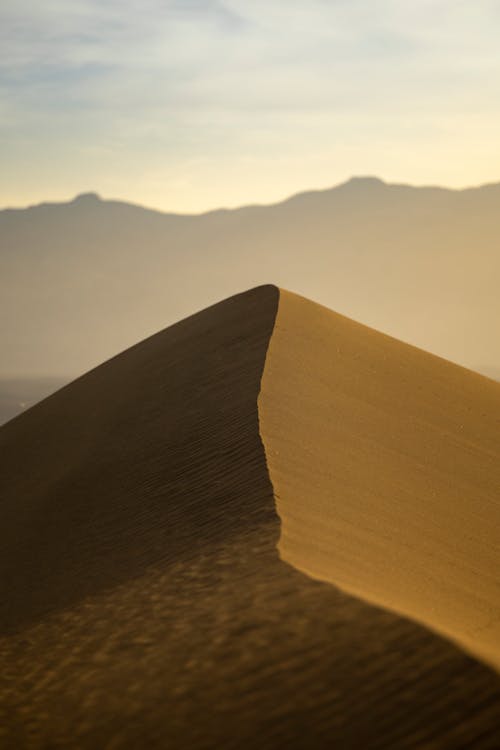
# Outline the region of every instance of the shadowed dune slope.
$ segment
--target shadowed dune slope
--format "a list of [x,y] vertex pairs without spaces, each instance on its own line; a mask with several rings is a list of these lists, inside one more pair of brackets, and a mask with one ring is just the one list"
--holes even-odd
[[201,548],[229,531],[220,521],[224,517],[236,530],[250,526],[254,508],[237,489],[240,482],[250,483],[259,446],[256,403],[262,369],[277,306],[278,292],[271,287],[234,298],[173,326],[115,357],[8,423],[0,431],[2,463],[2,526],[5,533],[0,553],[10,597],[0,596],[1,621],[12,627],[75,602],[102,589],[143,573],[148,567],[189,554],[193,544]]
[[[0,746],[7,748],[254,748],[498,748],[500,740],[500,682],[497,675],[425,628],[344,593],[330,584],[314,580],[280,559],[277,548],[281,531],[259,431],[257,399],[276,314],[283,325],[280,292],[269,285],[231,298],[156,335],[112,359],[0,428]],[[315,478],[302,498],[306,507],[315,499]],[[272,349],[263,381],[266,391],[275,353]]]
[[500,669],[500,384],[368,328],[294,294],[282,291],[259,398],[261,430],[283,530],[279,546],[282,558],[318,579],[333,582],[348,591],[408,615],[442,632]]

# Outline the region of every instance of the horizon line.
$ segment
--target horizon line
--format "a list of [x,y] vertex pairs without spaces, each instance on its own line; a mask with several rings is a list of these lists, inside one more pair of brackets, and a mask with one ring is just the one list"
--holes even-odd
[[253,202],[235,206],[222,206],[195,212],[178,212],[149,206],[129,200],[109,197],[103,197],[96,191],[84,191],[67,200],[43,200],[39,202],[26,205],[7,205],[0,208],[0,213],[8,211],[24,211],[45,206],[63,206],[86,200],[102,203],[117,203],[169,216],[190,217],[199,217],[214,213],[238,211],[253,208],[269,208],[276,207],[303,196],[330,192],[347,186],[354,183],[364,183],[391,188],[404,188],[416,190],[435,190],[453,193],[461,193],[499,186],[500,182],[488,182],[462,187],[453,187],[434,184],[415,184],[403,182],[391,182],[374,175],[354,175],[343,181],[327,187],[306,189],[293,193],[282,199],[268,203]]

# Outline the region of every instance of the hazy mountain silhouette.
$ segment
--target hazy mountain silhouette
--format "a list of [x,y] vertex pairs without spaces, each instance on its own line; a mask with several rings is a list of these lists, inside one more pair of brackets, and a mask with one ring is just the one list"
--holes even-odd
[[0,290],[2,327],[0,376],[78,374],[151,333],[235,291],[271,280],[334,308],[351,317],[473,369],[482,367],[485,373],[500,368],[500,347],[492,325],[499,317],[500,245],[500,183],[459,191],[388,184],[372,177],[355,179],[329,190],[302,193],[276,205],[214,211],[199,215],[178,215],[158,212],[121,202],[102,200],[94,193],[84,194],[65,204],[47,203],[24,209],[7,209],[0,212]]

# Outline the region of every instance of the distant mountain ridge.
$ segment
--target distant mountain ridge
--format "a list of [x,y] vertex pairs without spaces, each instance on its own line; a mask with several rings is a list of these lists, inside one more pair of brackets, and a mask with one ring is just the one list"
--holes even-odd
[[500,337],[494,333],[500,314],[500,221],[500,183],[461,190],[388,184],[375,177],[361,177],[326,190],[304,192],[272,205],[253,205],[192,215],[165,213],[118,201],[102,200],[96,193],[85,193],[66,203],[45,203],[23,209],[0,210],[0,314],[3,324],[0,335],[0,376],[77,375],[151,333],[242,288],[273,281],[387,333],[486,374],[500,369]]
[[246,209],[261,208],[272,208],[302,199],[322,195],[328,195],[355,190],[397,189],[413,193],[417,191],[422,191],[446,194],[466,194],[491,192],[500,195],[500,182],[487,183],[461,188],[446,187],[432,184],[424,185],[413,185],[405,183],[392,183],[375,176],[354,176],[344,182],[330,187],[300,191],[280,200],[269,203],[249,203],[230,208],[223,207],[197,212],[174,212],[151,207],[131,201],[125,201],[120,199],[104,198],[97,192],[91,191],[80,193],[65,201],[43,201],[25,206],[6,206],[0,209],[0,214],[5,211],[12,211],[16,212],[45,207],[76,205],[83,206],[94,206],[98,203],[118,204],[132,208],[138,208],[149,212],[166,216],[200,217],[215,213],[241,211]]

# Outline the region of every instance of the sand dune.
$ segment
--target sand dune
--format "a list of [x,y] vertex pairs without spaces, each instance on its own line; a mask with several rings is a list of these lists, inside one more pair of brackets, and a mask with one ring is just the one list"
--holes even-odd
[[[471,580],[468,568],[478,529],[489,524],[479,562],[490,562],[496,517],[485,476],[476,476],[476,467],[488,468],[489,432],[467,409],[493,410],[500,386],[417,352],[268,285],[231,298],[151,337],[88,373],[0,428],[0,662],[0,746],[10,748],[384,748],[495,748],[500,737],[500,680],[497,674],[425,627],[367,601],[380,601],[385,591],[402,601],[380,602],[437,628],[431,614],[411,611],[407,602],[440,607],[442,602],[405,597],[394,571],[381,586],[377,543],[392,552],[394,566],[414,576],[420,541],[416,538],[405,568],[404,549],[389,547],[395,516],[405,510],[409,536],[417,537],[430,524],[426,505],[435,490],[436,511],[423,553],[441,538],[454,539],[458,603]],[[457,488],[477,487],[476,515],[466,513],[468,494],[460,495],[460,512],[443,510]],[[406,397],[417,385],[423,389],[411,408]],[[325,475],[324,457],[332,457],[331,476]],[[437,591],[453,609],[451,591]],[[340,590],[335,583],[361,594],[361,598]],[[428,461],[415,470],[423,450]],[[455,431],[463,418],[467,433]],[[335,519],[343,522],[341,539]]]

